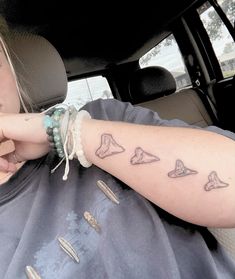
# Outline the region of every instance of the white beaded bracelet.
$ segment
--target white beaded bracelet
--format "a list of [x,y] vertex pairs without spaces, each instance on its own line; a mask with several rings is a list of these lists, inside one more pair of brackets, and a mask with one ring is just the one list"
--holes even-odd
[[81,124],[84,119],[91,119],[91,115],[85,110],[80,110],[77,114],[72,128],[73,132],[73,151],[71,155],[75,153],[76,156],[82,166],[86,168],[90,167],[92,164],[86,158],[83,149],[81,139]]

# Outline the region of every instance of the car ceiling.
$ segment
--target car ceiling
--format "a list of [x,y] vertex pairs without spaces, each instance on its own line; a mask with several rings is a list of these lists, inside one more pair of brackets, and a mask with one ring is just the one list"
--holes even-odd
[[93,3],[89,1],[82,3],[75,1],[16,0],[0,0],[0,11],[7,20],[11,27],[36,33],[41,35],[48,39],[57,49],[65,63],[66,69],[69,77],[88,73],[104,69],[109,66],[135,60],[152,47],[167,33],[169,25],[186,10],[196,2],[196,0],[178,0],[176,1],[168,0],[152,2],[133,2],[109,1],[109,4],[105,4],[100,1]]

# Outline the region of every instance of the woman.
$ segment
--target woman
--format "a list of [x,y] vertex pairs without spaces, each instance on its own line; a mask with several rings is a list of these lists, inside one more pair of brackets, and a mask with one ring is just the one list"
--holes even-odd
[[[0,101],[1,107],[0,128],[0,141],[6,145],[14,142],[14,148],[0,157],[1,182],[0,193],[1,209],[0,213],[1,237],[0,267],[2,278],[25,278],[25,274],[30,278],[202,278],[235,278],[235,265],[219,244],[215,250],[209,249],[202,233],[203,226],[218,227],[235,227],[235,134],[211,127],[224,135],[187,126],[184,122],[177,122],[179,127],[169,127],[177,124],[173,121],[164,121],[151,111],[114,100],[99,100],[86,104],[80,112],[56,109],[43,113],[20,113],[22,98],[14,71],[2,40],[0,55],[1,62],[0,75]],[[179,224],[169,224],[162,215],[160,209],[155,210],[154,204],[185,221],[195,224],[192,231],[187,230]],[[51,145],[57,145],[56,153],[51,152]],[[67,158],[59,166],[60,157]]]

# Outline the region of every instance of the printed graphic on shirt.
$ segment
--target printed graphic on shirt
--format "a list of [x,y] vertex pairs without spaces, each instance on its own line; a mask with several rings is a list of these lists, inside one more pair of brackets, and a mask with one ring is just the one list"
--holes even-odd
[[[93,216],[99,224],[101,229],[100,233],[85,219],[84,214],[85,211],[78,214],[74,211],[69,212],[65,220],[61,222],[61,229],[60,231],[65,233],[56,235],[52,241],[48,243],[44,243],[40,250],[34,255],[34,262],[28,264],[33,266],[40,276],[44,279],[73,278],[70,276],[77,276],[79,271],[84,270],[92,259],[100,246],[102,230],[102,226],[105,222],[108,212],[114,207],[118,205],[113,202],[94,184],[94,199],[91,206],[91,200],[87,206],[87,212]],[[121,201],[125,198],[121,195],[122,189],[115,187],[115,192]],[[97,273],[97,278],[101,278]]]
[[[79,221],[77,214],[72,210],[68,215],[66,219],[68,226],[68,232],[64,235],[58,235],[49,243],[45,243],[42,248],[38,251],[34,257],[36,261],[34,265],[35,268],[39,273],[42,278],[49,279],[67,278],[68,274],[72,274],[78,270],[77,262],[73,260],[69,256],[61,247],[58,238],[63,237],[67,241],[68,241],[75,251],[80,259],[86,254],[87,259],[92,250],[95,250],[98,242],[98,236],[96,232],[90,228],[86,221],[81,218]],[[82,265],[82,259],[79,264]],[[89,238],[89,242],[85,240]]]

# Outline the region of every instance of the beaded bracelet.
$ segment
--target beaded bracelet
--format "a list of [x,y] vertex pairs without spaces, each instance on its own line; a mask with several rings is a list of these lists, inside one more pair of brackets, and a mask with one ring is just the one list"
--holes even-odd
[[85,110],[80,110],[77,114],[74,124],[74,133],[76,142],[75,153],[77,157],[77,158],[82,166],[87,168],[91,166],[92,164],[86,158],[83,149],[81,141],[81,124],[84,119],[91,119],[91,115]]
[[63,180],[67,180],[67,178],[69,171],[69,160],[72,160],[73,158],[77,158],[82,166],[88,168],[93,164],[87,160],[84,153],[81,141],[81,124],[84,119],[90,119],[91,115],[87,111],[83,110],[78,111],[73,107],[69,107],[68,109],[58,108],[53,108],[46,112],[43,120],[44,126],[48,135],[48,140],[51,146],[56,152],[58,156],[63,159],[60,162],[51,172],[52,173],[55,171],[65,158],[65,169],[63,177]]
[[48,136],[48,140],[51,147],[51,148],[55,150],[57,154],[60,158],[64,158],[65,155],[64,152],[63,144],[61,136],[60,126],[61,116],[65,113],[65,109],[63,108],[53,108],[47,112],[44,118],[44,126],[46,130],[46,132]]

